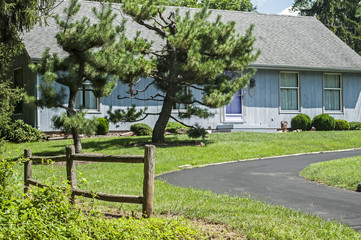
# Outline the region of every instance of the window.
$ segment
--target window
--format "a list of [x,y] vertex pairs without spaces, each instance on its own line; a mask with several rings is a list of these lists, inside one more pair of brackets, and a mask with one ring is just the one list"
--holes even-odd
[[[189,87],[187,86],[183,86],[180,88],[182,88],[180,92],[177,93],[177,98],[184,99],[184,95],[185,96],[189,95]],[[187,106],[187,104],[185,104],[173,103],[173,110],[178,110],[182,111],[186,110]]]
[[79,90],[77,94],[75,104],[75,108],[78,109],[84,108],[90,110],[98,110],[98,98],[96,98],[94,94],[92,85],[90,81],[86,81],[83,83],[83,87],[80,89]]
[[[19,69],[14,69],[13,74],[13,87],[16,88],[22,88],[23,86],[23,69],[21,68],[17,68]],[[22,114],[23,106],[23,101],[20,101],[15,107],[14,115],[15,114]]]
[[280,75],[280,107],[281,111],[286,111],[290,112],[299,111],[299,77],[298,73],[288,72],[281,72]]
[[324,107],[325,111],[342,111],[342,85],[341,74],[324,74]]

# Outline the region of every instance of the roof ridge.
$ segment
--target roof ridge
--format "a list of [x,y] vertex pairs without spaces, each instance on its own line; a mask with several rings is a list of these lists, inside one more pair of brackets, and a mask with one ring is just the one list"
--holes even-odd
[[[260,15],[270,16],[279,17],[301,18],[317,18],[314,16],[306,16],[296,15],[298,16],[290,15],[284,15],[272,13],[267,13],[251,12],[243,11],[229,10],[215,9],[211,9],[211,8],[207,10],[209,10],[216,13],[218,12],[239,13],[245,14]],[[200,8],[189,7],[175,6],[164,6],[165,8],[182,9],[195,10],[199,10]],[[101,2],[96,1],[80,0],[80,2],[85,2],[91,4],[98,4]],[[120,6],[123,4],[119,3],[112,3],[110,4]],[[69,0],[63,0],[60,2],[71,1]]]

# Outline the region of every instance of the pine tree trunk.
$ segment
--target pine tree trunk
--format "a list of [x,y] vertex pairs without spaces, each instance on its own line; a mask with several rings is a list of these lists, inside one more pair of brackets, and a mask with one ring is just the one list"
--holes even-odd
[[[75,109],[74,111],[75,106],[75,102],[77,91],[77,90],[70,89],[70,95],[69,99],[67,115],[70,117],[70,116],[74,116],[76,113]],[[82,151],[82,149],[81,140],[78,132],[77,129],[71,129],[71,131],[75,148],[75,152],[77,153],[81,153]]]
[[76,131],[73,130],[72,132],[73,140],[75,148],[75,152],[77,153],[81,153],[82,151],[81,139],[79,135]]
[[166,127],[167,124],[171,115],[172,108],[173,102],[171,101],[164,100],[162,110],[157,121],[153,130],[152,141],[154,143],[164,143],[164,135]]
[[167,124],[171,115],[173,106],[173,100],[175,96],[176,92],[176,85],[174,84],[170,84],[168,92],[166,98],[164,99],[162,109],[158,119],[153,130],[152,141],[154,143],[164,143],[164,135],[166,127]]

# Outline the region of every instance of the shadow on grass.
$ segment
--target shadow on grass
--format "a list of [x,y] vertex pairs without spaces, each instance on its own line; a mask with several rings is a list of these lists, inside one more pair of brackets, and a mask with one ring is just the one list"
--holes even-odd
[[[146,136],[142,137],[119,137],[111,138],[107,137],[103,138],[86,138],[82,139],[82,144],[83,152],[94,152],[101,153],[108,150],[113,149],[143,149],[146,144],[152,144],[151,140],[151,136]],[[210,144],[214,142],[214,140],[204,139],[206,140],[194,140],[175,135],[169,135],[171,136],[166,136],[164,144],[154,144],[158,148],[170,148],[186,146],[192,146],[197,147],[206,145]],[[67,145],[72,144],[72,142],[59,142],[48,145],[44,143],[39,143],[41,147],[37,146],[38,147],[32,149],[33,156],[51,156],[64,155],[66,151],[65,149]],[[22,155],[20,152],[20,158]]]

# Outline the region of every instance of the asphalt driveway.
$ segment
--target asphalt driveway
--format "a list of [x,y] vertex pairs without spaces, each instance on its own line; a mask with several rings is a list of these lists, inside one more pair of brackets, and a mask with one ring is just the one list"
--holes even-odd
[[169,173],[158,176],[158,179],[166,179],[170,184],[185,187],[191,187],[206,190],[210,190],[219,194],[225,194],[249,197],[269,203],[281,205],[308,213],[315,214],[325,219],[334,219],[344,223],[357,230],[361,230],[361,193],[354,192],[335,188],[322,185],[305,180],[299,176],[300,171],[312,163],[361,155],[361,150],[354,150],[338,152],[313,154],[309,154],[297,156],[274,158],[223,164],[183,170]]

